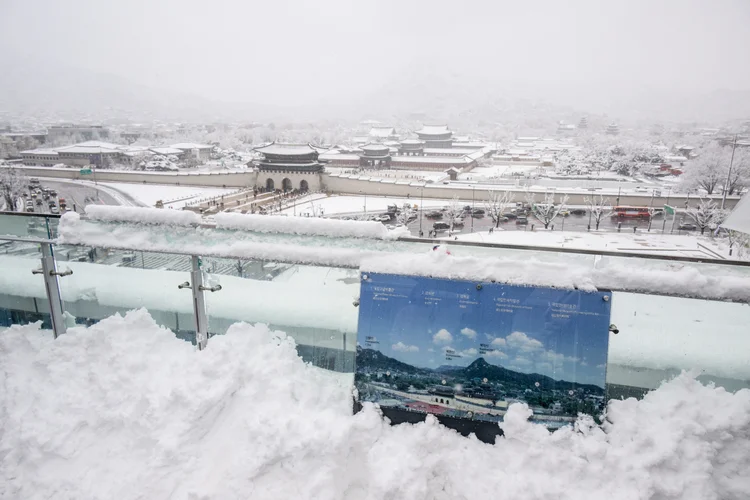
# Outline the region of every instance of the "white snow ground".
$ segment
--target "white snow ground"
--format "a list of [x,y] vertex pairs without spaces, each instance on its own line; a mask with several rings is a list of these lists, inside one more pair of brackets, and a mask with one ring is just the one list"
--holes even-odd
[[125,183],[101,183],[100,181],[99,185],[122,192],[150,207],[154,207],[158,200],[163,200],[165,207],[177,209],[181,209],[186,203],[206,198],[219,196],[236,191],[236,189],[231,189],[202,187]]
[[200,352],[155,324],[144,309],[107,319],[89,328],[77,327],[56,341],[35,326],[13,327],[0,334],[0,421],[0,498],[33,500],[45,498],[274,499],[514,499],[703,500],[707,499],[744,500],[750,491],[750,390],[732,393],[700,384],[685,374],[639,400],[610,401],[605,425],[597,427],[583,417],[573,430],[565,428],[554,433],[526,421],[530,411],[524,404],[511,405],[503,426],[506,436],[492,446],[464,438],[428,419],[424,424],[389,427],[372,405],[351,417],[350,376],[326,372],[303,363],[284,334],[245,324],[234,325],[226,335],[212,338],[206,350]]
[[372,215],[386,211],[388,206],[395,204],[402,206],[406,203],[413,205],[422,205],[426,208],[440,208],[449,204],[452,200],[446,199],[425,199],[421,201],[418,197],[410,197],[354,196],[353,195],[329,196],[318,194],[313,194],[296,200],[296,207],[290,206],[282,210],[282,214],[291,215],[295,214],[300,215],[312,215],[322,208],[324,216],[339,214],[348,214],[363,213],[366,207],[368,213]]

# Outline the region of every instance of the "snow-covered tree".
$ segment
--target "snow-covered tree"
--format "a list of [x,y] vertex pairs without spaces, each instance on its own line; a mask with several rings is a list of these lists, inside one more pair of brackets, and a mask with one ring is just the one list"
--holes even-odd
[[450,226],[449,232],[453,231],[455,222],[463,215],[464,211],[463,206],[461,205],[457,196],[455,196],[448,205],[444,215],[447,219]]
[[498,191],[492,190],[488,194],[488,198],[484,203],[485,211],[490,217],[496,228],[499,226],[506,205],[510,204],[514,198],[514,193],[509,190]]
[[591,217],[594,221],[596,230],[598,230],[601,222],[604,218],[611,214],[612,208],[608,198],[605,198],[600,194],[595,196],[585,198],[585,202],[591,215]]
[[731,172],[728,172],[728,194],[731,195],[741,191],[746,187],[750,185],[750,152],[742,148],[737,148],[734,157],[732,164]]
[[684,181],[688,187],[696,187],[704,190],[710,195],[721,185],[725,182],[726,172],[729,162],[729,157],[731,151],[718,145],[712,145],[701,150],[700,155],[694,162],[694,163],[685,173]]
[[715,224],[718,224],[723,218],[723,212],[712,200],[708,199],[700,198],[698,205],[687,209],[686,213],[695,223],[700,230],[703,235],[705,230]]
[[415,211],[412,205],[408,203],[405,203],[402,208],[398,213],[396,217],[398,223],[403,225],[407,225],[409,221],[411,221],[415,213]]
[[559,203],[555,203],[555,196],[553,192],[546,192],[543,201],[540,203],[535,203],[535,195],[530,192],[527,196],[527,201],[531,208],[531,212],[537,220],[543,224],[545,229],[557,218],[561,211],[565,209],[568,199],[568,195],[565,195],[560,198]]
[[11,211],[22,211],[24,202],[21,200],[28,186],[28,178],[20,171],[13,167],[9,167],[0,169],[0,193],[5,202],[6,210]]
[[733,230],[728,230],[727,237],[729,245],[729,251],[730,255],[735,254],[738,259],[742,259],[744,256],[750,243],[750,234],[745,233]]

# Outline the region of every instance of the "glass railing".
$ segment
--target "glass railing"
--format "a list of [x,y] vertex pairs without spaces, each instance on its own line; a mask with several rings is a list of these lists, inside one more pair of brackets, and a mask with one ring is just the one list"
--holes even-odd
[[[260,233],[201,227],[185,227],[81,220],[73,232],[63,224],[57,241],[57,219],[48,231],[49,218],[3,215],[0,219],[0,294],[0,326],[41,321],[43,328],[52,328],[48,276],[40,276],[43,246],[48,245],[56,263],[55,277],[65,325],[91,324],[109,316],[146,307],[157,324],[196,344],[196,327],[208,337],[224,334],[234,322],[264,323],[295,338],[301,358],[317,366],[340,372],[354,373],[357,347],[364,344],[359,323],[360,261],[373,256],[386,261],[411,260],[415,266],[404,266],[401,274],[441,274],[440,263],[428,262],[435,243]],[[741,263],[643,258],[551,251],[547,249],[516,249],[445,242],[454,257],[474,259],[465,264],[507,270],[517,285],[546,286],[535,282],[523,282],[525,275],[514,271],[542,265],[561,273],[568,269],[585,286],[598,283],[598,289],[611,290],[611,322],[616,333],[610,331],[606,372],[607,398],[639,396],[683,370],[693,370],[698,378],[734,391],[750,385],[750,335],[746,329],[750,321],[750,267]],[[194,290],[193,258],[198,262],[201,290]],[[536,274],[549,286],[554,286],[553,277]],[[205,304],[201,314],[195,300],[196,293]],[[449,279],[464,280],[463,273],[454,273]]]

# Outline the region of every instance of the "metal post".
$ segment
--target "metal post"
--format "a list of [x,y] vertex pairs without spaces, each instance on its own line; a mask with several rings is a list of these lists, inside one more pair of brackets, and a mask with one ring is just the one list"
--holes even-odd
[[621,187],[618,187],[618,195],[616,201],[616,205],[619,205],[620,203]]
[[207,342],[207,336],[208,322],[205,305],[205,301],[203,292],[202,279],[202,272],[200,268],[201,262],[198,256],[193,255],[191,258],[192,263],[191,278],[194,313],[194,324],[196,335],[196,343],[199,350],[203,350],[206,346]]
[[420,203],[419,212],[419,230],[420,238],[422,235],[422,224],[423,204],[423,198],[424,186],[422,186],[421,193]]
[[471,228],[470,232],[474,233],[473,232],[474,210],[476,208],[474,207],[475,203],[475,188],[476,187],[472,186],[472,201],[471,220]]
[[[41,274],[43,274],[47,298],[49,303],[51,320],[54,336],[56,338],[66,332],[66,326],[64,320],[62,303],[59,286],[58,276],[73,274],[70,272],[58,273],[52,252],[51,243],[41,243],[42,259],[41,258],[42,267]],[[38,274],[38,270],[33,272]]]
[[725,203],[730,181],[733,162],[737,141],[737,135],[736,133],[734,138],[731,157],[727,177],[724,188],[723,193],[721,205],[721,210],[723,210],[725,206]]

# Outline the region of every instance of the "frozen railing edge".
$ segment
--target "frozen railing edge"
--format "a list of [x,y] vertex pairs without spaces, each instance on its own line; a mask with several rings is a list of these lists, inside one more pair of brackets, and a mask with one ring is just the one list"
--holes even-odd
[[529,286],[541,286],[588,291],[607,290],[741,302],[750,302],[750,279],[741,277],[713,276],[705,274],[694,268],[686,267],[674,270],[639,269],[628,262],[612,264],[603,269],[568,263],[550,263],[533,258],[525,260],[502,258],[464,257],[453,256],[443,251],[435,251],[428,254],[372,254],[362,256],[359,269],[363,272],[425,276],[440,278],[495,282]]
[[57,243],[118,249],[283,262],[288,263],[360,269],[364,272],[375,272],[497,282],[530,286],[544,286],[592,291],[599,290],[627,291],[661,295],[744,302],[750,302],[750,277],[740,276],[712,275],[710,269],[702,270],[689,266],[661,270],[635,265],[632,259],[610,263],[604,267],[595,267],[588,264],[549,262],[536,258],[481,257],[449,255],[442,246],[427,253],[416,253],[373,251],[356,248],[339,248],[241,241],[222,244],[182,243],[178,246],[167,239],[152,239],[150,231],[128,231],[115,228],[104,231],[77,218],[68,218],[59,228]]
[[318,218],[287,217],[283,216],[229,213],[220,213],[214,216],[216,228],[225,229],[243,230],[266,233],[277,233],[340,238],[347,237],[363,238],[387,240],[396,239],[406,234],[406,231],[388,230],[382,223],[374,221],[356,221]]
[[[96,205],[91,204],[85,207],[85,214],[88,219],[107,222],[124,222],[157,225],[161,224],[187,226],[198,226],[202,221],[200,215],[190,211],[151,208],[143,207],[128,207],[118,206]],[[61,217],[61,222],[65,223],[67,219],[77,217],[77,214],[70,212]]]

